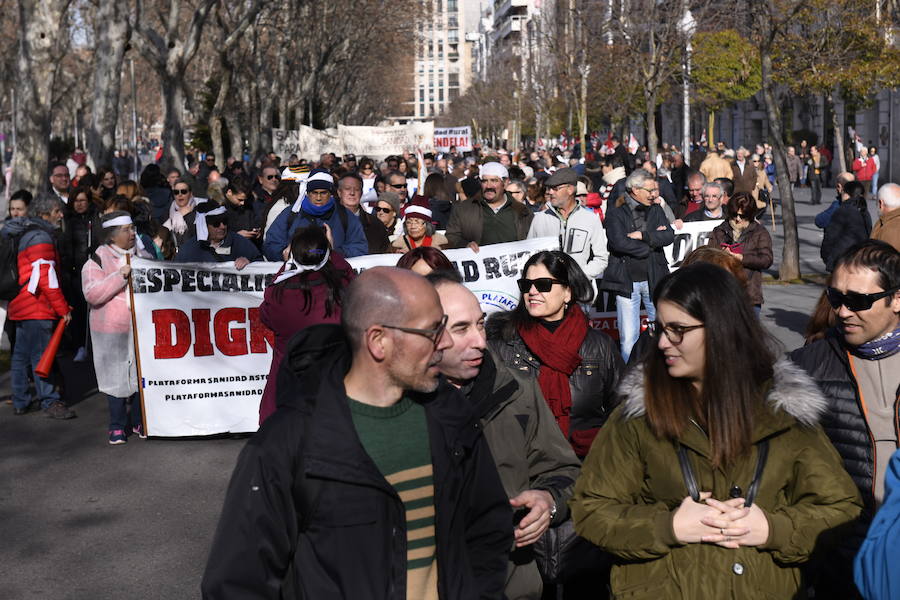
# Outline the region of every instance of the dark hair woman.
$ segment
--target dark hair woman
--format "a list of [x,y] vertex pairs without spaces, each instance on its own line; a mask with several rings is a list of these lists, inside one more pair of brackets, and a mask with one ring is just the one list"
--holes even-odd
[[742,192],[734,195],[724,207],[726,220],[712,231],[708,245],[714,248],[719,248],[741,262],[747,278],[747,292],[758,315],[760,313],[763,300],[762,283],[762,270],[769,268],[773,262],[772,238],[765,227],[755,220],[757,206],[751,195]]
[[118,183],[116,175],[112,169],[108,168],[101,168],[98,173],[97,178],[97,184],[96,193],[105,201],[116,194],[116,190]]
[[776,359],[768,338],[736,278],[718,266],[699,262],[662,278],[654,293],[656,349],[625,377],[619,389],[623,401],[598,436],[584,464],[571,505],[576,532],[615,556],[611,576],[613,597],[685,599],[739,597],[795,599],[805,592],[799,566],[808,559],[826,531],[852,521],[861,513],[861,499],[833,447],[817,422],[828,406],[813,380],[787,359]]
[[820,249],[820,255],[828,272],[832,272],[836,261],[847,250],[854,245],[869,238],[872,228],[872,224],[866,203],[866,197],[865,186],[857,180],[844,184],[840,205],[833,214],[829,223],[824,230],[824,234]]
[[420,246],[411,250],[402,256],[395,266],[410,270],[424,276],[434,271],[455,271],[454,266],[442,251],[432,246]]
[[273,283],[266,288],[260,311],[261,321],[275,333],[275,342],[271,367],[260,405],[260,424],[276,410],[276,386],[277,374],[288,342],[295,333],[312,325],[324,323],[340,323],[342,291],[355,276],[353,269],[341,255],[331,250],[323,228],[312,226],[298,229],[292,237],[290,257],[276,275]]
[[523,268],[523,278],[518,281],[521,297],[514,311],[492,314],[487,324],[489,345],[507,366],[537,378],[540,388],[562,431],[579,457],[586,455],[595,436],[617,403],[615,389],[624,365],[614,342],[604,333],[591,327],[578,303],[589,303],[593,298],[593,287],[576,262],[568,255],[559,251],[543,251],[531,256]]
[[72,307],[73,318],[69,328],[69,334],[76,350],[75,361],[80,362],[86,358],[87,316],[87,306],[81,284],[81,272],[91,253],[99,246],[102,229],[94,200],[94,192],[91,187],[83,186],[77,188],[70,193],[69,200],[64,209],[65,226],[59,243],[61,256],[67,256],[68,273],[63,278],[64,292]]

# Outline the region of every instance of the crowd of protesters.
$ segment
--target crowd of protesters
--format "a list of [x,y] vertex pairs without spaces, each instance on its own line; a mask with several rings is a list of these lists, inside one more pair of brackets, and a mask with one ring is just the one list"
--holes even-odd
[[[866,148],[849,172],[836,175],[836,199],[817,219],[828,278],[807,345],[785,356],[761,322],[762,273],[773,264],[772,239],[762,214],[775,210],[771,149],[711,147],[687,160],[676,148],[630,151],[613,138],[583,158],[556,151],[505,151],[389,156],[383,160],[324,154],[314,161],[268,155],[251,167],[240,160],[191,155],[186,170],[146,165],[137,181],[123,179],[116,170],[51,165],[46,191],[12,193],[1,235],[15,246],[20,286],[7,305],[14,415],[40,408],[52,419],[75,418],[60,394],[59,373],[41,376],[34,371],[60,318],[69,324],[65,348],[77,363],[91,359],[109,408],[108,444],[121,446],[133,435],[143,437],[128,291],[131,257],[191,263],[227,262],[240,270],[259,260],[280,264],[261,306],[261,319],[275,334],[274,356],[260,407],[260,427],[238,460],[202,583],[203,597],[504,598],[797,598],[896,598],[900,569],[884,561],[897,541],[900,356],[900,185],[877,186],[878,164]],[[541,237],[558,239],[557,249],[536,253],[522,267],[517,308],[487,317],[441,249],[470,248]],[[810,187],[815,205],[828,181],[826,151],[803,144],[788,149],[790,181]],[[716,220],[708,242],[671,274],[663,251],[687,223]],[[586,314],[603,292],[614,298],[620,342],[591,327]],[[378,267],[356,275],[345,259],[376,253],[402,253],[397,268]],[[872,224],[866,203],[870,193],[878,198],[879,220]]]

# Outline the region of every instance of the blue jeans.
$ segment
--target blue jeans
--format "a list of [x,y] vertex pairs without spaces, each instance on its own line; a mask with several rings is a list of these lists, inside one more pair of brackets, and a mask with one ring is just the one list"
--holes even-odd
[[[11,383],[14,407],[18,409],[25,409],[31,402],[28,374],[37,366],[45,349],[49,343],[55,326],[55,320],[23,320],[15,321],[16,341],[11,359]],[[35,389],[42,408],[46,409],[55,402],[60,401],[60,397],[50,377],[42,378],[34,374]]]
[[[141,425],[141,406],[138,393],[136,393],[127,398],[118,398],[107,394],[110,420],[109,423],[109,431],[122,430],[131,433],[131,428],[136,426]],[[129,403],[131,405],[130,416],[128,409]]]
[[633,290],[630,297],[616,296],[616,308],[620,343],[623,360],[627,363],[632,349],[640,334],[641,321],[640,316],[642,299],[650,321],[655,320],[655,308],[652,303],[648,281],[633,282]]

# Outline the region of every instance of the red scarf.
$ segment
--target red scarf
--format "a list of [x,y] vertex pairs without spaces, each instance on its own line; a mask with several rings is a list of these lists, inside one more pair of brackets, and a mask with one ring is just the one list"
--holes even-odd
[[[426,247],[430,247],[432,244],[432,236],[424,236],[421,246]],[[416,243],[409,235],[405,236],[408,247],[411,249],[418,247]]]
[[570,416],[572,400],[569,378],[582,361],[579,350],[588,332],[588,320],[577,304],[573,304],[566,312],[561,324],[552,332],[538,322],[518,327],[518,332],[528,348],[541,362],[538,380],[540,388],[564,435],[569,439]]

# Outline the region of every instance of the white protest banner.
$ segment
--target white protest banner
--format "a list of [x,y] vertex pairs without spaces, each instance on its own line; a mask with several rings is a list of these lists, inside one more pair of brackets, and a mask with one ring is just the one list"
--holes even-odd
[[292,154],[296,154],[298,157],[318,160],[322,153],[331,152],[343,154],[341,142],[336,129],[331,129],[323,131],[302,124],[298,130],[272,129],[273,151],[286,163],[287,158]]
[[455,147],[457,151],[462,152],[472,151],[471,131],[471,127],[466,126],[464,127],[440,128],[434,128],[434,148],[436,152],[445,152],[449,151],[451,147]]
[[[148,435],[165,437],[199,436],[230,432],[252,432],[257,429],[259,404],[271,364],[274,335],[260,320],[260,306],[265,288],[281,263],[252,263],[239,272],[231,263],[164,263],[134,258],[132,266],[141,390]],[[468,249],[449,250],[445,253],[462,275],[466,286],[476,294],[485,312],[514,309],[519,297],[516,283],[524,263],[534,252],[555,248],[556,238],[539,238],[520,242],[483,246],[477,254]],[[353,258],[348,261],[358,272],[375,266],[396,264],[400,254],[385,254]]]
[[351,153],[358,157],[365,156],[376,158],[383,158],[389,155],[399,155],[406,151],[413,153],[418,147],[428,152],[433,149],[434,126],[433,122],[416,122],[403,125],[380,127],[338,125],[338,134],[341,141],[344,154]]

